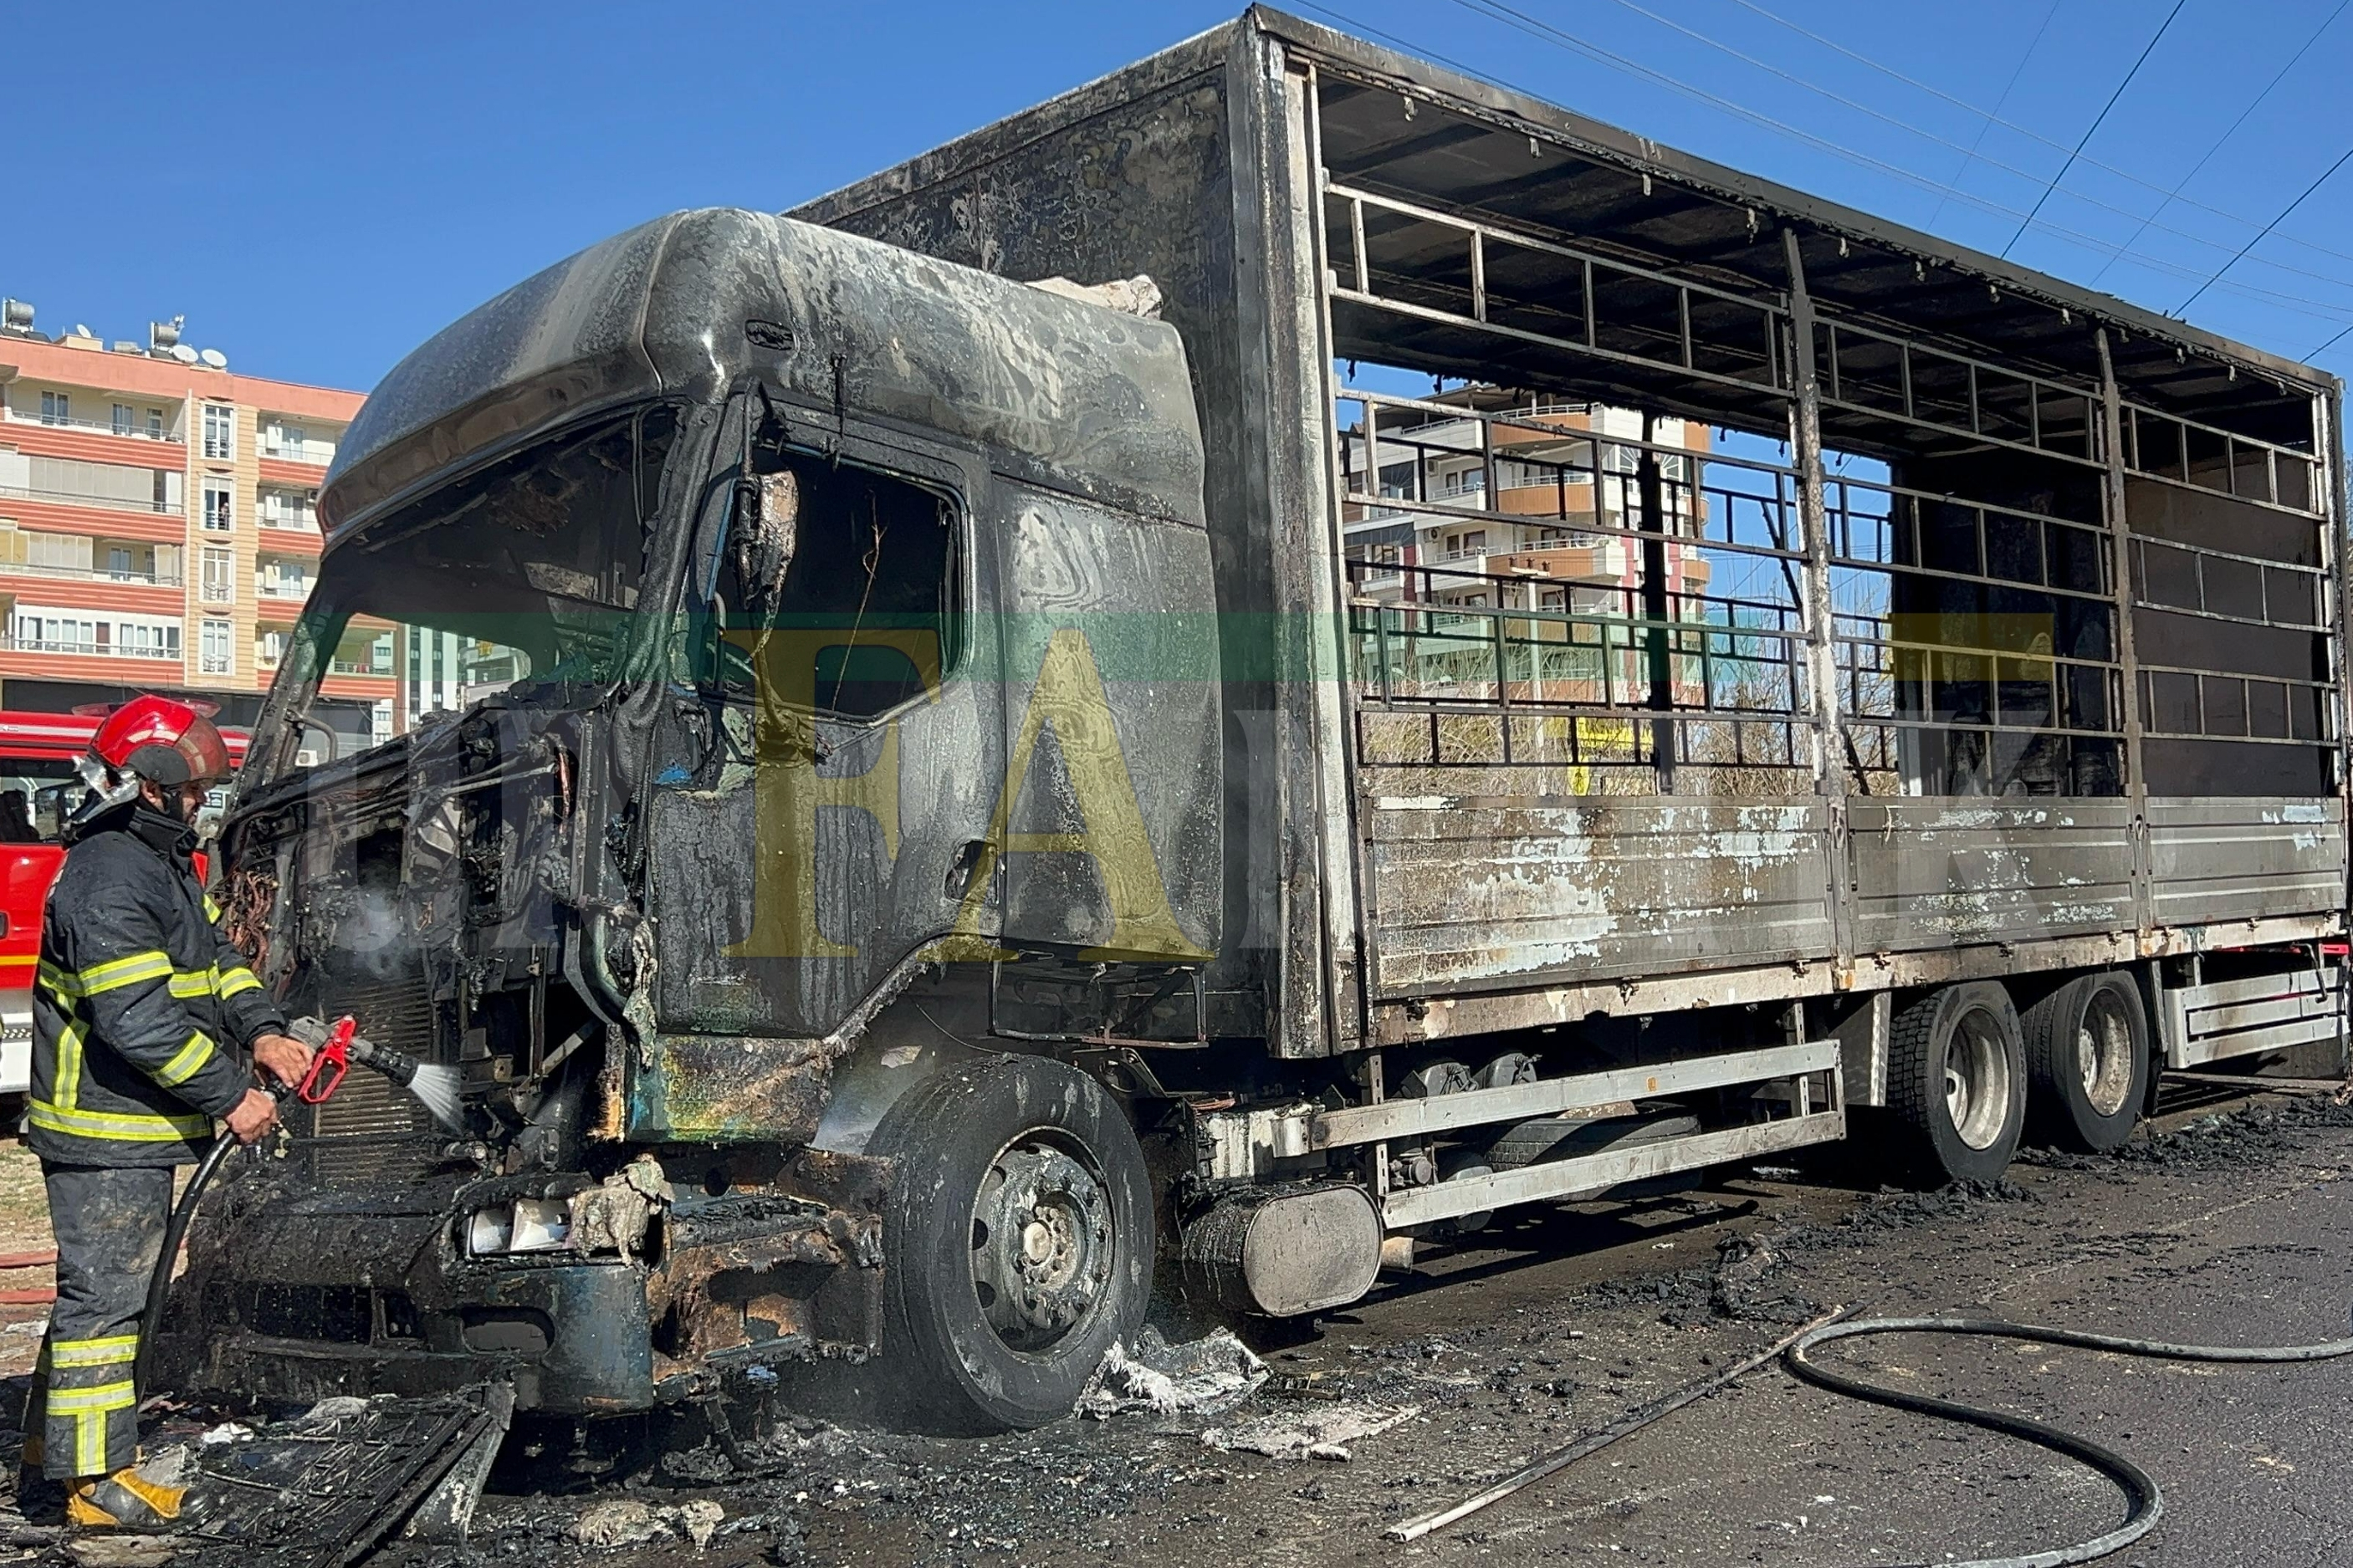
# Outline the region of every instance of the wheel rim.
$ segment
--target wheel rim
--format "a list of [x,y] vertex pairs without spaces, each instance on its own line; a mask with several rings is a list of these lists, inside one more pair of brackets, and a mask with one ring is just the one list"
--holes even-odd
[[2084,1095],[2094,1112],[2103,1117],[2114,1116],[2124,1107],[2129,1096],[2134,1067],[2131,1026],[2123,1003],[2112,987],[2102,986],[2089,999],[2078,1022],[2075,1039],[2077,1065]]
[[991,1331],[1012,1351],[1032,1353],[1047,1351],[1083,1329],[1109,1291],[1116,1247],[1108,1187],[1085,1152],[1043,1131],[1024,1133],[1001,1149],[984,1177],[972,1209],[970,1268],[975,1297]]
[[1948,1039],[1945,1065],[1946,1101],[1950,1123],[1962,1142],[1973,1151],[1989,1148],[2000,1139],[2006,1124],[2013,1089],[2010,1061],[1999,1021],[1988,1008],[1973,1008],[1957,1022]]

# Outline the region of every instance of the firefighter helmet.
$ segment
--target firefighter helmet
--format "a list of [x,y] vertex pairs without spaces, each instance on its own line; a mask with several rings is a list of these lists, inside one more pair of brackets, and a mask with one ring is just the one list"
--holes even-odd
[[91,753],[117,775],[135,775],[168,786],[225,779],[232,770],[227,745],[213,721],[185,703],[149,693],[119,707],[100,724],[91,742]]

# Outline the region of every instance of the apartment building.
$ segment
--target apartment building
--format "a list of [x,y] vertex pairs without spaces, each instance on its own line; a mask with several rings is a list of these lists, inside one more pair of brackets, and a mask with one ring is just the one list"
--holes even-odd
[[[163,689],[211,700],[228,723],[250,722],[315,579],[322,542],[314,507],[320,484],[363,395],[232,374],[222,355],[179,347],[171,328],[153,331],[148,343],[106,342],[78,329],[53,338],[32,331],[29,309],[13,305],[0,331],[0,707],[54,711],[113,703],[138,690]],[[327,685],[338,727],[353,735],[391,733],[396,722],[393,627],[354,626]]]
[[1344,447],[1348,494],[1345,539],[1360,592],[1378,599],[1452,605],[1606,613],[1643,585],[1641,531],[1662,534],[1665,591],[1675,600],[1705,593],[1709,563],[1696,546],[1707,506],[1697,476],[1711,442],[1706,426],[1681,419],[1477,385],[1424,399],[1367,398]]

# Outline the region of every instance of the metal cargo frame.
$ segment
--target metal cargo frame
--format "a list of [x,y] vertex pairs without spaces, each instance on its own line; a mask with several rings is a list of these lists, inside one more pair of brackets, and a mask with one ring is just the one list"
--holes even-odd
[[[2341,934],[2347,889],[2341,387],[2325,374],[1262,7],[1239,20],[795,213],[1018,278],[1153,276],[1187,343],[1209,452],[1208,509],[1226,650],[1228,932],[1241,934],[1208,976],[1230,1025],[1289,1058],[1631,1014],[1892,989],[1984,974],[2117,964]],[[1507,491],[1556,492],[1562,546],[1643,564],[1604,593],[1542,601],[1525,574],[1387,558],[1349,544],[1371,522],[1511,523]],[[1654,427],[1569,426],[1556,410],[1577,399],[1741,434],[1740,446],[1691,447]],[[1423,397],[1341,373],[1356,360],[1468,384]],[[1672,555],[1747,574],[1735,593],[1658,569]]]

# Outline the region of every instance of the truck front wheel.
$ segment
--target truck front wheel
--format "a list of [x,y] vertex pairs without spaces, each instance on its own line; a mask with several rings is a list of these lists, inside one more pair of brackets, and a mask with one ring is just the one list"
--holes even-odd
[[1890,1030],[1887,1102],[1894,1123],[1894,1152],[1906,1174],[1933,1186],[1955,1180],[1999,1180],[2017,1150],[2022,1128],[2028,1084],[2019,1018],[2004,988],[1995,982],[1971,982],[1936,990],[1898,1013]]
[[1053,1060],[1015,1055],[942,1072],[891,1108],[868,1148],[898,1163],[885,1235],[883,1361],[907,1417],[926,1428],[960,1433],[1032,1427],[1065,1416],[1112,1342],[1133,1344],[1150,1295],[1154,1251],[1151,1192],[1142,1149],[1124,1115],[1095,1079]]
[[2137,984],[2126,974],[2105,971],[2075,978],[2029,1007],[2021,1018],[2031,1087],[2031,1130],[2037,1142],[2083,1152],[2102,1153],[2115,1150],[2128,1140],[2147,1091],[2151,1063],[2146,1014]]

